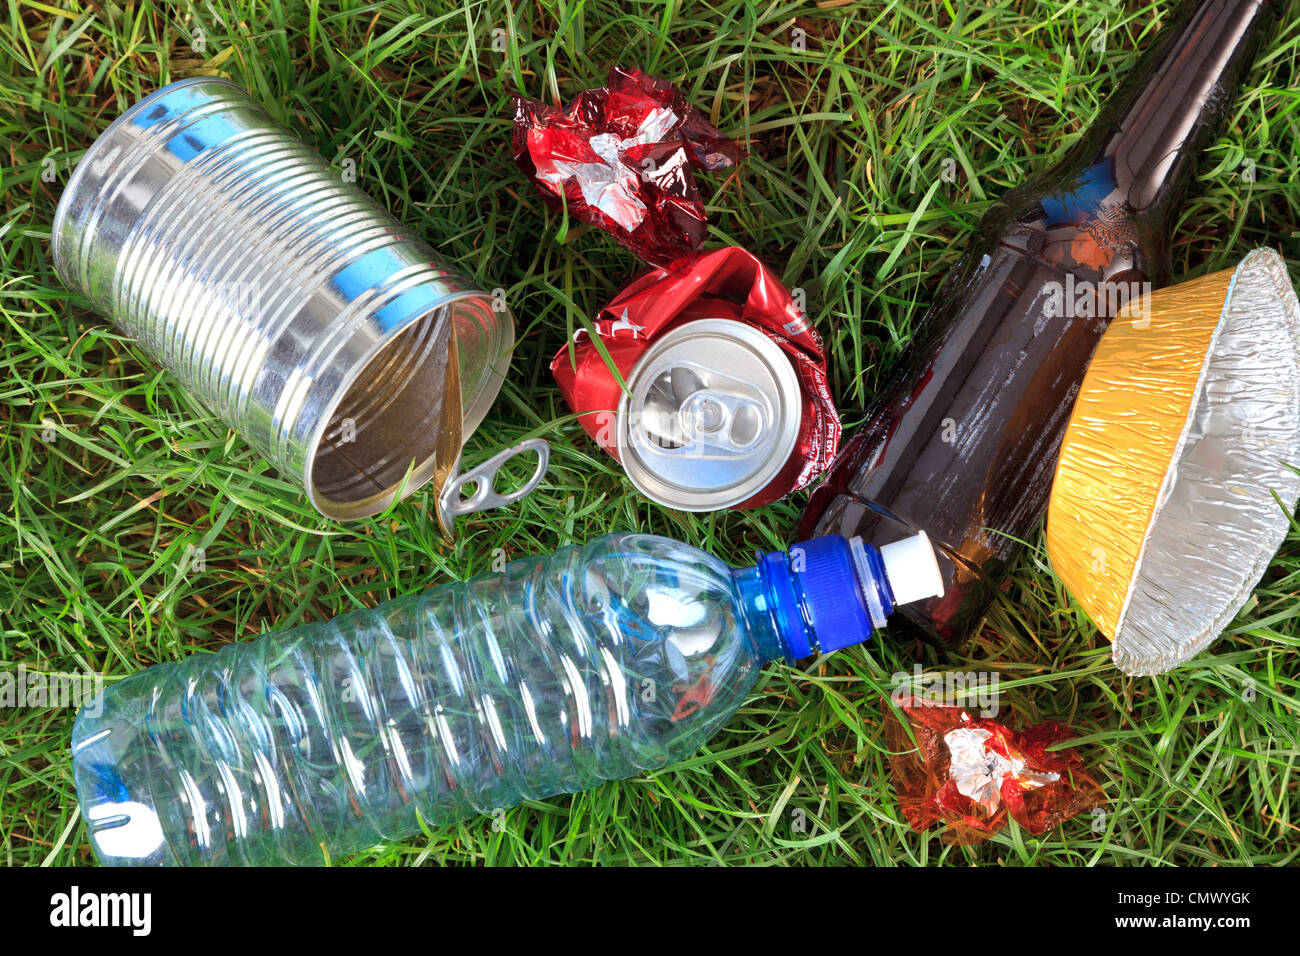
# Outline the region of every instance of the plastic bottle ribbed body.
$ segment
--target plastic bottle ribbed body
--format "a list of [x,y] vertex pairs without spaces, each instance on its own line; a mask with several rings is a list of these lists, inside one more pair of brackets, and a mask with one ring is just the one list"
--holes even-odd
[[140,672],[113,686],[78,718],[72,745],[77,788],[96,852],[104,863],[211,864],[311,863],[418,832],[420,818],[430,827],[665,766],[690,754],[729,718],[752,688],[765,659],[775,655],[775,637],[742,608],[731,568],[696,549],[659,537],[615,534],[544,558],[519,560],[464,583],[447,584],[381,605]]

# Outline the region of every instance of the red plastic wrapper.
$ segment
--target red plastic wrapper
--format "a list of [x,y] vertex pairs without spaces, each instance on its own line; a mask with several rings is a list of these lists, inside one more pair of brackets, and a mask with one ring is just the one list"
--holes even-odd
[[741,148],[706,121],[672,84],[638,71],[611,67],[607,88],[582,91],[564,110],[517,95],[513,146],[516,162],[554,209],[564,206],[571,217],[599,226],[652,265],[666,265],[699,249],[705,235],[706,215],[692,172],[697,169],[719,169],[739,162]]
[[919,698],[904,697],[894,702],[909,721],[916,742],[915,747],[901,722],[886,708],[886,744],[895,755],[891,759],[894,784],[903,814],[915,831],[923,832],[939,820],[945,823],[944,843],[964,846],[987,840],[1005,826],[1009,816],[1032,834],[1041,835],[1077,814],[1107,805],[1104,793],[1074,750],[1047,750],[1076,734],[1056,722],[1045,722],[1018,733],[991,719],[972,715],[963,708],[937,705]]
[[[790,358],[801,386],[802,414],[795,450],[785,468],[761,493],[735,507],[750,508],[768,504],[810,483],[827,468],[837,449],[842,428],[829,389],[821,339],[787,289],[755,256],[738,247],[726,247],[644,274],[624,287],[594,320],[595,331],[624,380],[658,336],[687,321],[703,318],[731,318],[754,326],[774,341]],[[622,389],[585,329],[577,332],[571,360],[569,345],[560,348],[550,367],[565,398],[586,431],[612,456],[619,457],[615,424]]]

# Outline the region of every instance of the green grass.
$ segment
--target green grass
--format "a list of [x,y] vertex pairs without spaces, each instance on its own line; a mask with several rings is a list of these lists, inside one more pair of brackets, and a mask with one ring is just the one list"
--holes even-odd
[[[4,343],[0,450],[0,667],[102,673],[111,681],[147,666],[487,569],[494,548],[527,555],[617,529],[674,535],[736,563],[789,542],[803,496],[752,512],[686,515],[651,506],[572,422],[546,370],[550,356],[640,265],[602,233],[561,226],[515,170],[509,147],[512,90],[556,102],[600,83],[611,60],[669,77],[751,152],[743,167],[711,178],[712,244],[737,243],[762,255],[806,295],[831,357],[834,392],[851,429],[990,199],[1061,154],[1152,36],[1167,3],[1045,2],[801,4],[556,2],[475,4],[238,2],[199,5],[184,19],[147,0],[128,5],[15,0],[0,24],[0,304]],[[1300,857],[1300,680],[1300,528],[1288,540],[1250,603],[1211,651],[1159,679],[1126,679],[1111,665],[1108,646],[1050,573],[1039,538],[966,653],[948,658],[890,635],[800,670],[774,665],[726,732],[696,757],[663,772],[509,810],[499,831],[485,817],[355,857],[356,863],[665,864],[1288,864]],[[522,506],[464,521],[453,547],[438,539],[425,493],[366,523],[329,523],[107,322],[62,288],[49,261],[53,206],[83,149],[126,106],[165,82],[197,73],[229,74],[329,159],[354,158],[360,185],[488,288],[503,286],[520,325],[513,371],[488,421],[466,448],[470,465],[525,437],[545,436],[554,448],[548,481]],[[1103,821],[1081,816],[1040,839],[1012,827],[984,846],[954,850],[902,822],[888,776],[880,695],[916,661],[928,668],[995,669],[1002,675],[1002,718],[1017,724],[1053,718],[1071,724],[1111,803]],[[1300,253],[1299,14],[1292,3],[1268,41],[1180,214],[1173,252],[1177,274],[1190,277],[1226,267],[1257,244]],[[91,861],[68,767],[69,710],[0,710],[0,860],[11,865]],[[206,548],[206,572],[185,573],[189,547]],[[492,51],[493,28],[506,30],[508,50]],[[955,183],[940,177],[946,158],[961,168]],[[1253,184],[1239,174],[1244,157],[1257,164]],[[794,27],[806,32],[806,51],[791,49]],[[192,28],[203,29],[204,51],[192,50]]]

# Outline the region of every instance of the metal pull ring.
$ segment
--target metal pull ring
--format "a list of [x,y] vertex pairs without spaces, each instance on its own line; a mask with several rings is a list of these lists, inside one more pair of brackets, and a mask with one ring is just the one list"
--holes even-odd
[[[549,463],[549,445],[543,438],[533,438],[504,450],[471,470],[462,473],[447,483],[440,498],[440,508],[448,520],[463,515],[512,504],[527,496],[537,487],[547,470]],[[505,495],[498,494],[495,488],[496,477],[506,462],[519,455],[529,452],[537,453],[538,461],[533,474],[521,487]],[[477,486],[469,497],[462,497],[465,487],[471,483]]]

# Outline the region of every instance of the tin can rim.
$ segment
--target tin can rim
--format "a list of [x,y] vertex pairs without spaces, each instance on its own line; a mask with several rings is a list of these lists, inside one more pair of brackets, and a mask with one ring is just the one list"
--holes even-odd
[[[336,390],[310,434],[303,469],[304,489],[312,505],[325,516],[338,520],[355,520],[375,516],[399,498],[400,481],[368,497],[343,502],[318,495],[314,472],[317,454],[342,402],[365,374],[367,368],[420,322],[433,317],[449,326],[449,346],[455,363],[461,399],[457,404],[458,418],[456,424],[460,431],[457,447],[461,450],[475,431],[496,399],[506,372],[502,365],[508,365],[509,351],[493,365],[488,386],[472,405],[464,406],[464,386],[459,381],[459,355],[456,345],[456,308],[459,303],[486,299],[487,294],[479,290],[464,290],[450,296],[427,309],[415,313],[380,339],[350,367],[343,382]],[[459,451],[454,461],[439,461],[434,453],[413,465],[400,498],[408,498],[432,482],[441,468],[444,473],[442,482],[431,486],[437,502],[445,483],[455,476],[459,461]]]

